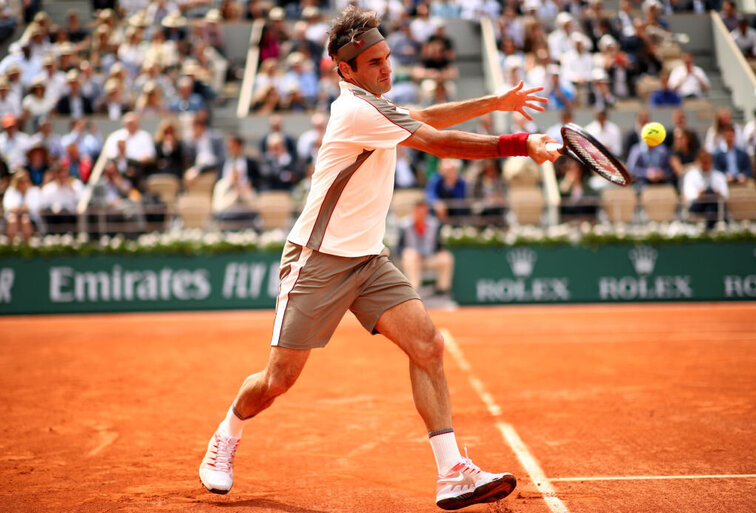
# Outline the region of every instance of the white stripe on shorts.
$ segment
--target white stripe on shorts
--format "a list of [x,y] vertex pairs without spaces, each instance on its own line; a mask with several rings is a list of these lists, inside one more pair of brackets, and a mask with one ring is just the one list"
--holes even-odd
[[299,277],[301,270],[305,265],[313,251],[310,248],[302,247],[298,260],[292,264],[291,270],[286,278],[281,282],[278,296],[276,314],[273,334],[271,342],[271,346],[279,346],[279,340],[290,292],[292,291]]

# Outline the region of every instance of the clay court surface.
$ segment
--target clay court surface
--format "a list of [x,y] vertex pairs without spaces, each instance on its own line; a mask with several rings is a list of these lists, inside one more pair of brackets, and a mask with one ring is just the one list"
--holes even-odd
[[[238,452],[234,488],[226,497],[204,492],[196,471],[208,441],[244,377],[265,365],[273,316],[272,311],[0,318],[0,477],[0,511],[5,512],[405,512],[435,512],[435,466],[423,426],[411,400],[406,357],[385,338],[368,336],[350,314],[325,350],[314,351],[299,383],[270,409],[248,424]],[[469,512],[689,512],[728,513],[756,511],[756,303],[480,308],[431,312],[448,339],[446,365],[459,442],[483,469],[512,471],[520,481],[513,495],[498,504],[468,507]]]

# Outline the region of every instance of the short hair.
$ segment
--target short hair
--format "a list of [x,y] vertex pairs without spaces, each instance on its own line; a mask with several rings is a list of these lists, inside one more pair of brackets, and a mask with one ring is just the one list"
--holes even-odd
[[[353,5],[350,5],[345,8],[340,17],[335,20],[328,34],[329,39],[327,48],[329,56],[336,62],[338,50],[343,46],[349,43],[366,31],[379,26],[381,21],[380,17],[375,11],[364,11]],[[356,57],[347,62],[351,69],[356,69]]]

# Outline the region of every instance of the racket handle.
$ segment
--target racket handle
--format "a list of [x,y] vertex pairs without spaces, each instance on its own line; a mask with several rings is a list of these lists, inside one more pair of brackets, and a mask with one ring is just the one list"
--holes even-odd
[[547,151],[559,151],[560,147],[559,143],[553,142],[549,142],[551,143],[546,143],[545,147]]

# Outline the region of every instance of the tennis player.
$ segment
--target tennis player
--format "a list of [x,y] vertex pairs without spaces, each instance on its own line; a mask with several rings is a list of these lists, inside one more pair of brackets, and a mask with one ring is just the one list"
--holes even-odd
[[539,163],[560,157],[544,145],[555,140],[543,134],[488,136],[453,130],[439,130],[495,110],[519,111],[530,118],[524,108],[541,111],[546,100],[534,94],[542,88],[524,89],[521,84],[502,95],[438,105],[419,110],[402,109],[381,96],[391,89],[390,49],[378,29],[380,18],[376,13],[349,6],[334,23],[329,34],[328,50],[342,78],[340,96],[334,101],[312,179],[311,189],[303,211],[288,237],[281,260],[280,283],[269,360],[264,370],[246,378],[227,414],[212,437],[199,470],[201,482],[211,492],[225,494],[232,488],[234,456],[246,421],[266,409],[296,382],[312,349],[325,346],[347,310],[351,310],[367,331],[382,334],[400,347],[409,357],[411,384],[415,405],[426,426],[438,469],[436,502],[442,509],[457,509],[476,503],[496,501],[510,494],[517,484],[512,473],[486,473],[460,454],[453,429],[449,396],[443,366],[444,340],[433,324],[419,296],[402,273],[389,260],[382,241],[393,188],[397,145],[401,144],[445,158],[482,159],[510,156],[529,156]]

